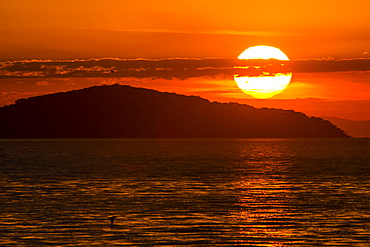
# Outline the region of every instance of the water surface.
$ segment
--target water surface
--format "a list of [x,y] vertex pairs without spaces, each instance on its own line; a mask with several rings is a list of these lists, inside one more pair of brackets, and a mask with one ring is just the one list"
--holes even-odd
[[[0,245],[5,246],[153,246],[157,245],[216,246],[310,246],[314,245],[365,246],[370,242],[370,141],[366,139],[84,139],[77,140],[64,139],[60,140],[0,140],[0,206],[2,213],[0,220]],[[118,216],[114,226],[110,227],[108,218],[111,214]]]

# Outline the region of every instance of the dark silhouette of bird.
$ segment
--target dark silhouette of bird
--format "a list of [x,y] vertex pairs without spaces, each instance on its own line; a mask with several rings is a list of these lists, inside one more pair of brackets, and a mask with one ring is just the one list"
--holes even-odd
[[110,227],[113,227],[114,226],[114,222],[117,217],[118,216],[109,216],[108,218],[110,221]]
[[113,73],[116,71],[113,69],[111,69],[110,72]]

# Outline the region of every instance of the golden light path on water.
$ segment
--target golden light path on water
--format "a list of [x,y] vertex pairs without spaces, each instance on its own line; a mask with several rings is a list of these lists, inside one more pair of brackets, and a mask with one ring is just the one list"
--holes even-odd
[[[288,86],[290,82],[292,77],[292,73],[275,73],[273,74],[262,70],[259,76],[248,76],[236,74],[234,76],[234,80],[239,88],[245,93],[259,99],[265,99],[270,98],[284,91]],[[259,59],[274,59],[284,61],[289,61],[289,58],[279,49],[274,47],[268,46],[254,46],[248,48],[238,56],[238,59],[243,60],[250,60],[248,61]],[[260,66],[254,66],[252,67],[260,69]],[[240,69],[244,67],[242,67],[234,67]],[[246,69],[250,66],[246,66],[245,69]]]

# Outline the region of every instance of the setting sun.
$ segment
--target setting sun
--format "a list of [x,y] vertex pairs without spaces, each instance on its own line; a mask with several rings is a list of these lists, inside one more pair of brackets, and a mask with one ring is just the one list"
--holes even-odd
[[[258,66],[246,66],[236,67],[236,68],[245,70],[248,76],[237,74],[234,75],[234,79],[237,85],[245,94],[253,96],[255,98],[261,99],[265,99],[270,98],[280,93],[285,90],[288,86],[290,82],[292,77],[292,73],[270,73],[269,68],[269,63],[262,66],[259,63]],[[248,60],[273,59],[286,61],[290,59],[279,49],[271,46],[266,46],[263,45],[259,46],[254,46],[247,49],[237,57],[242,60]],[[259,75],[257,76],[253,74],[252,75],[248,75],[249,72],[258,73]]]

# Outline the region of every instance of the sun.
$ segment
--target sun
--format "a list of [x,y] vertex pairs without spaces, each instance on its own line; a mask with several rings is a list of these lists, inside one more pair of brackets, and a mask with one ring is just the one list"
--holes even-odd
[[[259,45],[261,46],[254,46],[247,49],[237,57],[240,60],[248,60],[248,66],[237,66],[233,68],[240,70],[241,74],[234,74],[234,80],[239,88],[246,94],[259,99],[265,99],[270,98],[284,91],[288,86],[292,77],[292,73],[276,71],[276,69],[272,72],[271,67],[274,62],[268,62],[265,64],[261,64],[261,59],[270,61],[270,59],[285,61],[289,61],[289,59],[280,49],[270,46]],[[258,61],[256,63],[252,60]],[[281,67],[278,67],[280,71]],[[282,62],[280,65],[283,66]]]
[[289,60],[289,58],[278,48],[270,46],[260,45],[256,46],[250,47],[243,52],[238,56],[238,59],[270,59],[285,60]]

